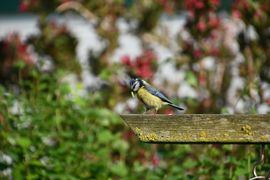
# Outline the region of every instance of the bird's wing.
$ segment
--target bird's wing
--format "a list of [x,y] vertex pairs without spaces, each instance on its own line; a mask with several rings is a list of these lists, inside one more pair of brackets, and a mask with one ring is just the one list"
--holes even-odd
[[148,83],[144,81],[144,85],[147,91],[151,93],[151,94],[160,98],[161,100],[170,104],[173,104],[166,96],[159,91],[157,90],[149,84]]

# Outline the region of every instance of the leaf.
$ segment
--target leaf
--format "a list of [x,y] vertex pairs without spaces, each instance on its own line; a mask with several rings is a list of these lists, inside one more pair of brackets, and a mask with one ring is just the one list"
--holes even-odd
[[110,142],[113,138],[113,134],[108,130],[104,130],[104,131],[99,132],[97,138],[98,142],[101,143],[106,144]]
[[113,148],[119,151],[121,152],[119,153],[123,153],[127,151],[129,147],[129,145],[126,141],[119,139],[118,139],[114,141],[112,145]]
[[40,167],[45,166],[40,162],[42,161],[34,159],[30,161],[29,160],[29,164],[33,166],[38,166]]
[[15,68],[16,66],[17,68],[22,69],[26,67],[26,63],[22,60],[18,60],[15,64]]
[[112,165],[110,169],[112,173],[118,176],[123,177],[127,176],[128,172],[127,168],[123,162],[124,161],[121,161],[117,162],[118,163]]
[[192,72],[190,71],[186,73],[186,79],[187,83],[191,85],[192,86],[193,86],[197,87],[198,85],[198,81],[196,75]]
[[29,146],[30,148],[31,142],[31,140],[27,138],[21,137],[17,138],[16,141],[17,145],[21,146],[22,148],[27,149]]
[[239,167],[237,167],[235,171],[235,174],[237,177],[246,175],[248,172],[247,173],[247,168]]
[[197,164],[197,162],[189,158],[183,163],[183,167],[189,169],[190,169],[196,166]]
[[24,166],[24,165],[19,163],[17,164],[15,164],[15,165],[12,172],[12,177],[15,179],[20,179],[18,180],[23,179],[24,179],[24,176],[22,170],[23,172]]

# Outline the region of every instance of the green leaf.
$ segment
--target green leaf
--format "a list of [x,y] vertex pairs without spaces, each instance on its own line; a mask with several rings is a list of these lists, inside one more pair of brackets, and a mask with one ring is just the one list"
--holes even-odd
[[189,169],[190,169],[196,166],[197,164],[197,162],[189,158],[183,163],[183,167]]
[[128,142],[125,141],[120,139],[116,139],[116,141],[115,139],[112,145],[112,147],[116,150],[120,151],[122,153],[126,152],[128,150],[129,146]]
[[17,145],[21,146],[22,148],[27,149],[31,144],[31,140],[27,138],[21,137],[17,138],[16,141]]
[[40,167],[45,166],[40,162],[42,161],[34,159],[30,161],[29,164],[33,166],[38,166]]
[[12,176],[14,179],[18,179],[19,180],[24,179],[24,176],[22,170],[23,172],[24,166],[25,165],[18,163],[16,164],[15,165],[12,172]]
[[127,168],[123,162],[121,161],[117,162],[117,163],[112,165],[110,169],[112,173],[118,176],[123,177],[127,176],[128,172]]
[[198,85],[198,81],[196,75],[192,72],[190,71],[186,73],[186,80],[188,83],[189,84],[192,86],[193,86],[197,87]]
[[247,173],[247,168],[239,167],[237,167],[235,171],[235,174],[237,177],[246,175]]
[[17,68],[22,69],[26,67],[26,63],[22,60],[18,60],[15,64],[15,68],[16,66]]
[[111,141],[112,141],[113,137],[114,137],[112,133],[108,130],[103,130],[105,131],[100,131],[98,134],[97,139],[99,143],[107,144],[108,143]]

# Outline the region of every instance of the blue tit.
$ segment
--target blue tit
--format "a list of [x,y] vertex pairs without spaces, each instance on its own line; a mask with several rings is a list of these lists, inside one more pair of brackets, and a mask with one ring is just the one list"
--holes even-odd
[[134,96],[134,94],[136,94],[138,98],[145,106],[147,111],[151,109],[155,109],[156,113],[163,105],[168,105],[179,110],[184,110],[184,109],[174,104],[163,94],[159,91],[157,90],[145,81],[138,78],[136,78],[130,80],[130,87],[132,96]]

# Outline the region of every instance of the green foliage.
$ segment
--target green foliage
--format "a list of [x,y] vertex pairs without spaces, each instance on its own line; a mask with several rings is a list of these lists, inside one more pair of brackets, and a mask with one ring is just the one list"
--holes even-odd
[[[8,155],[13,159],[12,170],[12,174],[15,179],[22,177],[27,177],[31,179],[49,178],[57,178],[58,176],[62,178],[77,178],[101,176],[102,174],[97,175],[95,167],[99,167],[98,171],[103,171],[105,175],[116,171],[112,168],[111,170],[107,168],[107,161],[111,155],[110,149],[121,155],[127,151],[128,147],[127,143],[120,139],[120,131],[116,131],[118,125],[122,125],[119,117],[104,108],[99,108],[94,106],[92,101],[88,99],[79,104],[68,98],[69,87],[64,84],[58,87],[56,82],[54,82],[55,78],[49,79],[49,83],[43,81],[48,80],[46,75],[41,78],[39,83],[32,86],[30,91],[22,92],[21,96],[16,96],[10,92],[4,94],[2,90],[1,97],[7,96],[1,103],[1,113],[4,117],[1,124],[4,129],[0,131],[1,139],[1,153]],[[16,113],[11,110],[14,105],[15,101],[19,104],[18,111]],[[125,175],[125,171],[116,172],[116,174]],[[115,132],[108,128],[114,126]],[[124,165],[120,163],[115,165],[121,167]],[[44,91],[43,86],[49,87]]]
[[[30,83],[26,80],[22,82],[29,85],[27,90],[22,90],[19,96],[1,86],[0,91],[1,95],[0,108],[0,148],[0,177],[6,178],[3,172],[7,169],[11,168],[11,176],[15,179],[98,179],[116,178],[125,179],[136,179],[140,178],[153,179],[195,179],[199,177],[219,179],[236,178],[243,176],[248,177],[250,173],[250,158],[255,159],[255,154],[251,152],[252,147],[241,147],[243,153],[238,153],[237,148],[232,145],[212,145],[202,148],[207,145],[161,145],[155,146],[140,143],[135,136],[125,136],[130,133],[125,128],[118,115],[95,103],[95,96],[101,92],[96,92],[83,97],[69,97],[71,87],[57,80],[62,73],[55,73],[54,76],[33,72],[35,83]],[[12,159],[9,163],[1,159],[4,154]]]

